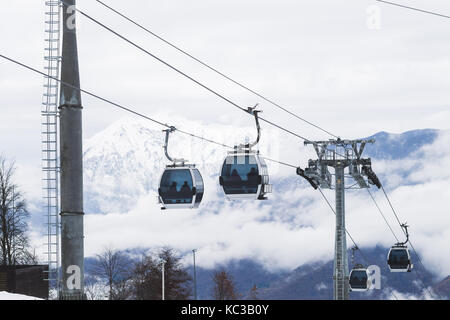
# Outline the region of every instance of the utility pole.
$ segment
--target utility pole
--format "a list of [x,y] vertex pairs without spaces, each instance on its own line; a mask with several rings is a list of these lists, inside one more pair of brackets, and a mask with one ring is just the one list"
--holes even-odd
[[[300,168],[297,169],[297,174],[303,177],[316,189],[319,187],[331,189],[335,189],[336,211],[335,249],[333,278],[334,282],[334,300],[349,300],[349,273],[347,251],[345,220],[345,189],[354,189],[369,188],[371,183],[380,188],[381,184],[371,168],[371,158],[365,159],[361,158],[362,154],[367,143],[374,143],[376,140],[341,140],[339,137],[337,140],[319,141],[305,141],[305,145],[312,144],[318,156],[318,160],[309,160],[308,167],[304,170]],[[330,173],[329,167],[334,168],[334,182]],[[348,168],[348,174],[344,173],[346,168]],[[346,180],[353,183],[346,184]]]
[[162,300],[165,300],[165,261],[163,261],[161,262],[162,266]]
[[196,263],[195,256],[197,249],[193,249],[192,252],[193,252],[194,274],[193,281],[194,279],[194,300],[197,300],[197,291],[196,274]]
[[[60,117],[60,133],[61,207],[61,250],[62,280],[60,296],[60,300],[84,300],[84,265],[83,200],[82,136],[82,105],[80,91],[68,86],[61,84],[59,113]],[[61,82],[69,84],[76,88],[80,88],[77,46],[75,12],[76,0],[64,0],[63,5],[63,39],[61,73]]]

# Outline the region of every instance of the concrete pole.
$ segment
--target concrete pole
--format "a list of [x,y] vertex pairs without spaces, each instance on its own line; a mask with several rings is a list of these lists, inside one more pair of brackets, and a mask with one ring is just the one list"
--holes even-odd
[[[81,95],[79,91],[67,86],[61,85],[59,110],[60,118],[60,147],[61,221],[61,257],[62,279],[60,300],[85,300],[84,289],[84,266],[83,203],[83,177],[82,154],[82,108]],[[63,39],[61,73],[61,81],[68,83],[78,88],[80,87],[77,47],[75,16],[75,0],[65,0],[63,6]]]
[[196,274],[196,264],[195,255],[197,250],[195,249],[192,250],[193,254],[194,271],[194,278],[193,276],[194,280],[193,278],[194,284],[194,300],[197,300],[197,291]]
[[334,272],[333,276],[334,282],[334,300],[349,300],[349,276],[347,254],[345,218],[345,183],[344,170],[345,166],[344,163],[338,160],[335,165],[336,201],[336,223],[335,246]]

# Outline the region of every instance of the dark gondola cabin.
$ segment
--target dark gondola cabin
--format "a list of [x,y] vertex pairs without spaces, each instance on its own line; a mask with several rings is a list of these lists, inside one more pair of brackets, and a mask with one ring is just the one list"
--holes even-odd
[[411,262],[411,258],[410,253],[406,245],[409,241],[408,227],[406,223],[400,225],[404,231],[406,238],[405,242],[400,242],[396,244],[390,249],[388,254],[387,261],[389,268],[391,272],[411,272],[413,265]]
[[163,147],[167,159],[173,163],[172,165],[167,165],[161,177],[158,192],[158,201],[162,205],[161,209],[163,210],[167,209],[198,208],[203,197],[204,189],[204,183],[201,175],[198,169],[196,169],[194,164],[187,164],[187,160],[172,158],[168,153],[169,134],[177,130],[174,126],[169,129],[163,131],[166,133],[165,138],[165,143]]
[[159,202],[163,205],[162,209],[183,208],[197,208],[199,205],[203,197],[204,187],[203,180],[199,170],[191,166],[183,166],[179,167],[167,167],[162,176],[160,182],[160,186],[158,191],[159,195]]
[[388,254],[387,262],[391,272],[410,272],[413,267],[413,265],[411,262],[410,252],[406,246],[393,246],[390,250]]
[[229,152],[223,163],[219,179],[219,183],[223,190],[228,200],[242,200],[249,199],[266,200],[266,194],[271,192],[271,185],[269,185],[269,178],[267,166],[263,158],[259,156],[259,153],[252,150],[259,142],[260,138],[260,127],[258,117],[258,113],[262,111],[255,110],[256,106],[252,108],[248,108],[247,112],[254,116],[257,129],[257,139],[252,143],[247,143],[234,146],[234,151]]
[[349,286],[351,291],[361,292],[363,291],[367,291],[369,288],[369,277],[366,267],[365,269],[362,265],[358,265],[356,266],[351,271],[349,277]]
[[271,192],[269,182],[267,166],[264,160],[257,154],[250,151],[246,153],[238,152],[233,152],[226,157],[222,166],[221,174],[219,178],[219,182],[228,200],[256,199],[261,200],[266,200],[266,193]]

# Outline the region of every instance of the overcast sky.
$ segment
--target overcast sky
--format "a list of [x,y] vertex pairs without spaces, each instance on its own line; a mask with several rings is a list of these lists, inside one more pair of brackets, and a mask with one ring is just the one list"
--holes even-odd
[[[281,0],[277,1],[247,0],[208,1],[204,0],[178,1],[104,0],[109,4],[122,11],[153,31],[238,81],[263,94],[305,118],[342,137],[354,138],[367,136],[380,131],[397,133],[420,128],[450,129],[450,41],[450,19],[443,18],[395,7],[369,0]],[[240,111],[79,15],[78,41],[82,87],[148,115],[158,115],[158,120],[170,123],[172,115],[206,124],[216,123],[239,126],[252,126],[252,119]],[[39,180],[28,177],[40,177],[40,106],[43,90],[41,77],[5,61],[0,61],[0,152],[17,161],[20,178],[29,190],[39,188]],[[283,113],[268,103],[223,79],[106,10],[94,0],[78,0],[78,7],[190,75],[244,107],[259,103],[265,117],[311,139],[329,138],[323,133]],[[44,0],[5,1],[0,12],[0,53],[42,70],[44,50]],[[115,121],[129,115],[102,102],[83,95],[84,115],[84,138],[89,138]],[[443,0],[397,0],[401,3],[450,15],[450,2]]]
[[[449,96],[450,46],[448,39],[450,20],[383,4],[364,0],[266,1],[200,1],[124,1],[110,0],[108,3],[199,58],[311,121],[336,134],[350,138],[365,136],[382,130],[396,133],[419,128],[450,128]],[[82,87],[151,115],[156,112],[165,112],[169,122],[171,112],[202,121],[248,125],[251,119],[240,111],[84,18],[79,16],[78,36]],[[42,77],[0,60],[0,90],[2,125],[0,129],[0,146],[10,156],[32,160],[39,148],[40,103],[42,92]],[[183,70],[244,107],[260,103],[264,115],[311,139],[327,137],[319,131],[287,115],[261,99],[224,80],[106,10],[94,0],[78,0],[78,7],[142,45],[150,51]],[[44,29],[44,0],[7,1],[0,12],[1,52],[39,69],[43,67]],[[125,114],[89,97],[84,97],[84,136],[88,138]],[[409,5],[449,14],[450,2],[443,0],[402,1]],[[380,11],[379,29],[372,23],[374,8]]]

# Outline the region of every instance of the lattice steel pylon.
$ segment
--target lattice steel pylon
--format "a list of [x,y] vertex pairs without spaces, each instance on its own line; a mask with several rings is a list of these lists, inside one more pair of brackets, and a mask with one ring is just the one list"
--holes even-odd
[[[349,272],[347,250],[345,220],[345,189],[352,189],[369,188],[371,184],[381,187],[380,182],[371,168],[371,158],[365,159],[361,158],[362,154],[367,143],[374,143],[376,140],[342,140],[339,138],[335,140],[321,141],[306,141],[305,145],[312,144],[318,156],[318,160],[309,160],[308,167],[304,170],[297,168],[297,174],[308,180],[314,188],[318,187],[331,189],[335,189],[336,199],[336,222],[335,245],[334,268],[333,276],[334,284],[334,300],[347,300],[349,297]],[[346,180],[353,180],[354,184],[346,186]],[[329,167],[334,167],[334,174],[330,173]],[[346,168],[348,168],[348,174],[344,173]]]
[[45,63],[44,69],[47,76],[44,77],[44,91],[41,111],[42,163],[42,174],[43,196],[47,239],[45,244],[46,250],[47,262],[49,267],[47,279],[50,288],[54,288],[59,296],[60,286],[60,232],[59,209],[59,179],[58,144],[58,116],[59,94],[59,85],[57,81],[51,78],[60,79],[61,49],[61,5],[60,1],[45,1],[45,53],[44,57]]

